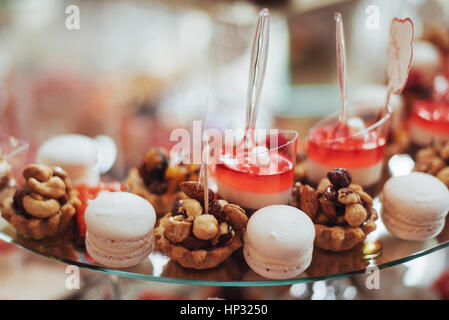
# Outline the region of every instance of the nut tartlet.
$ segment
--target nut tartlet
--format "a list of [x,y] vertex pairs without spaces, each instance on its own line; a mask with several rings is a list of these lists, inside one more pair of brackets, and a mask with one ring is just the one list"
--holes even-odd
[[46,237],[53,236],[62,231],[66,228],[76,212],[76,207],[80,205],[80,201],[77,196],[77,192],[72,188],[70,179],[65,171],[59,167],[49,167],[42,165],[33,164],[28,166],[23,170],[24,182],[21,189],[17,189],[13,197],[6,198],[2,201],[1,208],[2,217],[10,223],[23,235],[35,239],[41,239]]
[[445,184],[449,189],[449,141],[445,142],[435,141],[429,146],[421,149],[417,152],[416,157],[416,161],[414,171],[428,173],[435,176]]
[[343,251],[351,249],[360,243],[364,241],[367,235],[376,229],[375,221],[379,218],[376,210],[372,207],[373,200],[369,194],[365,192],[361,186],[352,183],[351,175],[347,169],[338,168],[331,171],[327,174],[327,178],[322,179],[316,190],[308,185],[304,185],[298,182],[294,185],[291,204],[308,214],[314,223],[316,236],[315,237],[315,246],[325,250],[334,251]]
[[126,183],[132,193],[136,194],[148,200],[154,207],[158,215],[162,215],[169,211],[176,201],[186,196],[179,190],[179,183],[185,181],[198,179],[198,175],[200,167],[198,165],[170,164],[166,152],[158,148],[152,148],[145,154],[144,162],[140,165],[131,169],[126,180]]
[[214,193],[209,189],[209,211],[206,215],[203,208],[204,190],[203,185],[199,185],[194,181],[180,183],[181,190],[186,194],[188,198],[180,200],[174,205],[171,211],[162,218],[154,232],[157,246],[168,256],[186,268],[201,270],[215,267],[224,261],[236,250],[242,246],[242,238],[248,219],[244,210],[240,207],[223,200],[214,200]]

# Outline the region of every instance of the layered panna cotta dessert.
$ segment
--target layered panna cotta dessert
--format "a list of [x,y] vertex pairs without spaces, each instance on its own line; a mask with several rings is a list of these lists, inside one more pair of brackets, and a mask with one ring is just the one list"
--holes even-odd
[[291,192],[294,181],[294,163],[285,155],[277,151],[270,151],[263,147],[255,147],[258,149],[253,151],[257,158],[252,160],[252,155],[247,152],[241,157],[236,157],[231,154],[222,154],[215,168],[215,172],[217,185],[220,196],[232,203],[237,204],[245,208],[256,210],[260,208],[275,204],[288,204],[290,199]]
[[384,134],[380,134],[378,130],[367,130],[363,120],[357,117],[348,119],[347,126],[337,130],[335,125],[324,126],[313,128],[309,133],[307,151],[308,161],[307,174],[307,178],[310,183],[314,185],[318,185],[319,181],[330,171],[335,168],[347,168],[351,172],[354,183],[359,184],[365,188],[375,186],[381,177],[383,161],[385,151],[386,139]]
[[410,135],[412,143],[418,146],[426,146],[430,144],[432,140],[442,140],[444,141],[449,140],[449,103],[444,100],[429,100],[420,100],[416,102],[413,108],[410,120]]
[[[444,60],[437,47],[430,42],[422,41],[415,41],[413,45],[413,59],[406,86],[406,90],[418,91],[422,94],[431,94],[434,78],[442,71],[444,64]],[[421,92],[426,90],[428,92]]]

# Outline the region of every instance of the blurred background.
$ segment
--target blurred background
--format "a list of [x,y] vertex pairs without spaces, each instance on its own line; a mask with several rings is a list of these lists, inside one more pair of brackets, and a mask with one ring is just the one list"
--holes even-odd
[[[329,0],[231,1],[170,0],[166,1],[135,0],[119,1],[0,0],[0,131],[30,142],[29,159],[34,159],[37,146],[44,140],[57,134],[76,132],[90,136],[105,135],[113,138],[118,148],[118,158],[110,174],[114,179],[122,179],[130,167],[140,161],[149,145],[170,146],[169,136],[173,128],[191,128],[192,120],[200,120],[208,96],[207,126],[222,129],[243,126],[249,65],[249,48],[260,8],[269,7],[272,16],[268,63],[258,124],[262,128],[276,127],[297,130],[303,138],[311,125],[321,117],[340,110],[336,71],[334,11],[342,12],[345,24],[349,94],[350,103],[354,103],[367,88],[372,92],[383,89],[386,81],[386,49],[391,18],[410,16],[415,24],[415,39],[423,38],[429,28],[439,27],[449,32],[449,2],[442,0],[355,1]],[[216,297],[289,299],[324,298],[334,299],[375,298],[442,298],[441,292],[433,288],[438,277],[448,278],[443,273],[449,261],[449,250],[441,250],[412,262],[382,271],[382,291],[370,292],[365,289],[363,276],[343,279],[345,289],[339,291],[323,282],[274,288],[252,289],[193,287],[121,279],[124,298],[201,298]],[[102,274],[82,270],[83,281],[80,290],[70,291],[64,287],[65,266],[2,243],[0,253],[0,298],[85,298],[94,299],[107,297],[110,293]],[[71,5],[79,9],[79,27],[68,20],[73,11]],[[379,24],[369,25],[368,19],[374,14]],[[424,272],[437,262],[439,270]]]

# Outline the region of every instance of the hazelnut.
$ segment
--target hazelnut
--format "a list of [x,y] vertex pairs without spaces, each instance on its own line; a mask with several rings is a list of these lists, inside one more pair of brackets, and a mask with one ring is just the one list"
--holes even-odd
[[218,221],[213,215],[207,214],[206,214],[196,217],[193,223],[193,234],[199,239],[203,240],[207,240],[211,239],[216,236],[219,230],[218,227]]
[[345,219],[348,223],[350,226],[357,227],[361,225],[367,218],[367,212],[365,208],[360,204],[350,204],[346,206],[345,215]]
[[344,188],[348,187],[351,183],[352,181],[352,177],[350,173],[347,169],[343,168],[336,168],[326,174],[329,180],[336,189]]
[[447,165],[445,163],[441,158],[434,158],[430,163],[430,168],[428,169],[428,173],[434,175],[436,174]]
[[424,148],[418,151],[416,155],[416,162],[426,162],[435,158],[436,156],[437,158],[437,153],[433,148],[429,147],[425,148]]

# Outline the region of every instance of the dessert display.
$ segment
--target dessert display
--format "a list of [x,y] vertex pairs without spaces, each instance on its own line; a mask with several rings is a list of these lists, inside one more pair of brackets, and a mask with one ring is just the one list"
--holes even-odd
[[109,183],[100,183],[95,186],[91,186],[84,184],[79,185],[74,188],[78,191],[79,198],[82,204],[76,208],[76,217],[78,236],[84,239],[86,236],[86,232],[87,230],[85,220],[85,211],[88,205],[90,200],[94,200],[100,193],[105,191],[112,192],[126,191],[126,187],[118,182],[113,182]]
[[[385,107],[365,108],[348,111],[347,75],[346,70],[345,46],[342,15],[337,12],[334,17],[336,22],[336,43],[337,65],[341,104],[340,114],[323,119],[310,129],[307,138],[307,153],[308,159],[306,176],[309,183],[316,186],[325,174],[334,168],[342,167],[351,170],[354,182],[365,187],[375,187],[381,176],[386,143],[387,125],[391,111],[388,104],[392,90],[389,82],[387,93],[387,102]],[[390,30],[390,41],[392,39]]]
[[295,277],[305,271],[310,264],[312,259],[313,246],[315,235],[315,230],[312,222],[308,215],[296,208],[286,205],[272,205],[260,209],[253,214],[249,220],[244,237],[244,256],[247,263],[253,271],[267,278],[276,279],[286,279]]
[[[215,168],[216,181],[219,194],[221,197],[248,209],[256,210],[263,207],[274,204],[288,204],[295,176],[294,167],[296,156],[297,133],[280,131],[277,144],[279,147],[271,149],[263,146],[255,146],[250,150],[246,149],[242,151],[240,155],[236,154],[222,154]],[[256,161],[250,161],[255,157]]]
[[402,20],[394,18],[390,26],[390,36],[388,48],[387,87],[387,93],[384,105],[379,108],[365,108],[361,110],[348,110],[346,80],[345,55],[342,20],[341,15],[336,14],[337,36],[337,60],[342,110],[338,116],[331,116],[322,120],[309,131],[307,152],[308,162],[307,179],[311,184],[316,185],[325,173],[335,167],[344,167],[351,171],[354,182],[365,188],[370,188],[374,192],[381,177],[387,134],[389,130],[390,120],[393,109],[390,102],[392,95],[401,93],[406,85],[410,68],[412,62],[414,29],[413,22],[408,18]]
[[367,235],[376,229],[375,221],[379,218],[376,211],[372,206],[373,200],[369,194],[365,192],[361,186],[353,183],[351,173],[346,169],[338,168],[328,172],[327,177],[321,180],[316,190],[309,186],[297,182],[294,187],[291,205],[300,209],[306,213],[312,220],[315,226],[315,246],[325,250],[336,251],[343,251],[351,249],[364,241]]
[[449,141],[445,142],[433,140],[430,146],[420,149],[417,153],[415,159],[415,166],[414,170],[417,171],[427,173],[435,176],[439,179],[449,188]]
[[308,135],[308,144],[307,148],[308,164],[306,175],[308,182],[315,186],[319,183],[323,176],[332,169],[338,167],[346,168],[351,171],[354,182],[366,188],[376,189],[375,187],[381,177],[386,143],[386,131],[388,118],[385,117],[378,121],[377,120],[381,110],[377,109],[364,109],[356,111],[357,115],[348,119],[347,124],[343,127],[339,126],[337,117],[328,118],[318,123],[315,127],[311,129]]
[[209,188],[209,213],[204,213],[204,185],[191,181],[180,183],[181,190],[187,195],[186,199],[179,200],[167,214],[159,221],[159,225],[154,231],[157,247],[169,257],[184,267],[199,270],[213,268],[223,262],[236,250],[242,246],[241,238],[246,227],[248,219],[243,209],[237,205],[229,203],[225,200],[214,200],[215,195]]
[[83,184],[94,185],[99,184],[100,174],[97,165],[97,148],[95,140],[88,137],[76,134],[68,134],[54,137],[44,142],[39,148],[37,155],[37,161],[42,164],[50,166],[58,166],[64,169],[68,174],[72,180],[73,185]]
[[294,180],[294,171],[296,155],[298,133],[294,131],[282,131],[276,130],[276,134],[271,134],[267,139],[260,139],[255,130],[259,104],[258,104],[264,79],[269,45],[270,15],[267,9],[262,9],[260,13],[252,46],[248,88],[248,99],[246,107],[246,124],[243,139],[231,145],[226,146],[219,157],[215,170],[216,181],[219,195],[228,200],[252,211],[272,204],[288,204]]
[[41,165],[32,164],[27,166],[23,172],[24,182],[21,188],[17,189],[13,197],[8,197],[2,202],[1,209],[2,217],[14,226],[21,235],[36,239],[41,239],[46,237],[53,236],[65,230],[71,220],[74,216],[76,211],[76,207],[80,205],[76,190],[72,188],[70,179],[65,171],[58,167],[49,167]]
[[156,148],[151,148],[146,154],[143,163],[138,166],[131,169],[126,179],[126,183],[130,192],[134,193],[148,200],[154,207],[158,215],[162,215],[168,212],[176,201],[186,196],[179,190],[179,183],[184,181],[193,180],[197,180],[200,167],[197,165],[173,164],[169,162],[168,156],[164,149]]
[[[23,172],[24,182],[17,190],[11,169],[17,170],[22,165],[0,159],[0,213],[10,224],[0,225],[0,238],[46,256],[58,258],[64,262],[121,276],[169,282],[231,286],[292,284],[316,279],[360,273],[373,262],[380,268],[407,260],[423,249],[430,251],[447,243],[449,228],[443,229],[449,218],[449,178],[449,142],[444,142],[449,128],[446,115],[449,104],[444,97],[417,101],[412,113],[410,137],[418,145],[430,145],[416,153],[416,173],[390,179],[382,191],[382,220],[376,233],[378,192],[388,170],[395,176],[398,172],[384,166],[387,145],[398,130],[408,135],[401,122],[403,105],[401,91],[407,79],[413,26],[409,20],[396,20],[392,23],[387,86],[366,86],[348,99],[346,82],[342,17],[337,13],[337,50],[342,112],[318,121],[298,147],[298,132],[291,130],[255,130],[268,46],[268,11],[262,10],[254,39],[250,71],[245,130],[242,139],[211,150],[207,129],[202,132],[200,141],[188,139],[193,147],[201,146],[202,164],[186,164],[161,147],[150,147],[139,164],[135,158],[157,139],[164,142],[156,144],[169,146],[168,138],[158,125],[147,127],[148,123],[156,121],[156,102],[146,97],[147,85],[135,84],[138,89],[129,105],[134,106],[125,122],[125,135],[121,126],[109,134],[119,140],[119,146],[133,137],[142,148],[130,148],[132,143],[120,148],[121,168],[106,175],[104,162],[114,163],[117,155],[103,153],[99,140],[76,134],[65,134],[46,140],[37,151],[37,164],[27,166]],[[429,56],[415,61],[411,90],[426,90],[441,62]],[[434,245],[423,242],[418,251],[396,238],[411,240],[433,239]],[[87,132],[102,134],[99,129],[83,128]],[[396,148],[391,153],[411,151]],[[107,268],[133,268],[124,270],[111,270]],[[215,161],[208,167],[212,153]],[[131,130],[137,122],[140,130]],[[105,181],[100,182],[100,170]],[[203,114],[204,129],[207,117]],[[152,121],[141,121],[140,116]],[[411,161],[411,155],[402,155]]]
[[143,198],[131,193],[125,192],[101,192],[97,198],[91,201],[86,209],[85,218],[87,230],[86,239],[86,249],[90,256],[97,262],[106,266],[118,268],[124,268],[133,266],[147,258],[153,249],[153,230],[156,219],[155,211],[151,204]]
[[414,104],[410,118],[410,137],[412,143],[420,147],[429,145],[433,139],[449,141],[449,103],[446,99],[437,99],[417,100]]
[[429,174],[418,172],[412,172],[411,174],[403,176],[393,177],[388,180],[384,186],[380,198],[382,206],[381,218],[389,232],[400,239],[409,240],[423,240],[437,236],[442,230],[445,224],[445,219],[449,209],[449,190],[440,180]]

